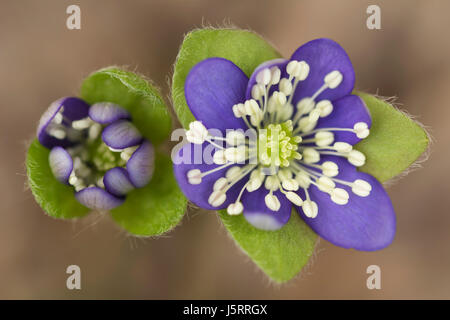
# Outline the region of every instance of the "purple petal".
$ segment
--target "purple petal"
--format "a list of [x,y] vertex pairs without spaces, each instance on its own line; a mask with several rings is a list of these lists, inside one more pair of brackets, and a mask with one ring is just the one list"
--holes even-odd
[[63,115],[70,121],[82,119],[88,115],[89,105],[81,99],[74,97],[66,97],[57,100],[51,104],[41,117],[38,126],[36,135],[40,143],[44,146],[50,149],[55,146],[62,146],[64,147],[69,146],[72,144],[67,138],[63,139],[59,139],[47,133],[47,129],[50,124],[62,107],[64,107]]
[[263,187],[253,192],[245,192],[242,197],[242,202],[244,207],[244,211],[243,213],[246,220],[256,228],[264,230],[278,230],[288,222],[291,215],[292,205],[290,201],[279,191],[273,193],[278,199],[281,205],[279,210],[275,212],[268,208],[265,203],[265,196],[270,192]]
[[49,155],[49,164],[52,172],[56,179],[63,183],[68,183],[69,178],[71,173],[73,169],[73,162],[71,156],[64,148],[60,147],[54,147],[51,151]]
[[142,141],[142,137],[140,133],[136,127],[129,121],[125,120],[119,120],[105,127],[102,133],[102,138],[106,145],[112,148],[117,149],[125,149],[125,148],[138,145]]
[[[368,125],[369,129],[372,123],[370,114],[364,102],[359,96],[353,95],[348,95],[333,102],[333,110],[331,114],[324,118],[320,118],[316,127],[317,128],[353,128],[354,125],[359,122],[364,122]],[[335,141],[346,142],[353,145],[362,140],[357,137],[355,133],[342,131],[334,131]]]
[[347,54],[339,44],[332,40],[323,38],[314,40],[307,43],[298,48],[291,57],[291,60],[304,61],[309,64],[310,68],[309,74],[305,81],[300,82],[296,90],[293,100],[294,104],[304,97],[311,97],[324,83],[324,77],[332,71],[337,70],[342,73],[343,79],[340,85],[333,89],[326,89],[317,97],[316,102],[326,98],[331,101],[345,96],[351,93],[354,86],[355,76],[352,64]]
[[[379,250],[389,245],[393,240],[395,234],[396,224],[395,213],[389,197],[381,184],[372,176],[358,171],[344,159],[332,156],[323,157],[323,161],[332,161],[338,164],[340,172],[336,178],[352,182],[359,178],[366,181],[372,186],[372,190],[369,196],[365,197],[361,197],[353,193],[350,187],[339,185],[336,186],[346,190],[349,195],[349,202],[345,205],[339,205],[332,202],[329,195],[319,190],[313,185],[308,189],[311,199],[317,203],[318,207],[318,214],[316,218],[309,218],[304,215],[301,207],[297,207],[297,210],[308,225],[323,238],[338,246],[360,250],[369,251]],[[305,200],[304,191],[299,191],[299,195]]]
[[107,171],[104,176],[103,181],[106,190],[110,193],[116,196],[120,197],[125,196],[129,192],[134,189],[134,187],[130,180],[128,172],[124,168],[120,167],[116,167]]
[[143,187],[148,184],[150,180],[153,173],[154,167],[154,151],[153,147],[151,143],[145,140],[133,154],[130,158],[127,163],[127,168],[130,180],[135,187],[139,188]]
[[[286,77],[287,77],[287,75],[285,71],[286,66],[289,61],[285,59],[273,59],[275,60],[270,60],[263,63],[258,66],[253,72],[248,82],[247,88],[246,91],[246,100],[253,98],[251,94],[253,86],[256,84],[256,77],[260,71],[266,68],[278,67],[280,69],[281,73],[281,78]],[[278,85],[275,85],[270,88],[269,96],[276,90],[278,90]]]
[[123,203],[124,199],[118,198],[109,193],[103,189],[96,187],[89,187],[75,193],[75,197],[80,203],[89,208],[95,210],[110,210],[117,207]]
[[[204,176],[201,183],[196,185],[190,184],[187,178],[187,172],[194,169],[199,169],[202,173],[218,167],[220,165],[212,164],[208,164],[202,160],[203,154],[207,152],[206,148],[211,148],[211,144],[205,143],[201,145],[188,143],[182,147],[173,159],[175,177],[181,189],[187,198],[196,205],[204,209],[215,210],[223,209],[236,200],[240,190],[248,179],[243,179],[237,183],[227,191],[226,195],[227,197],[224,203],[218,207],[211,206],[208,202],[209,197],[213,191],[213,185],[219,178],[224,177],[229,167]],[[210,154],[214,154],[214,150]]]
[[123,119],[129,119],[130,117],[128,111],[118,105],[108,102],[99,102],[101,103],[96,103],[92,105],[89,111],[89,117],[98,123],[103,124],[109,124],[118,120]]
[[215,128],[225,132],[226,129],[247,129],[243,120],[235,117],[232,110],[233,105],[244,102],[248,78],[241,69],[232,62],[222,58],[209,58],[200,62],[192,68],[187,77],[185,84],[185,94],[187,103],[195,118],[203,123],[209,129]]

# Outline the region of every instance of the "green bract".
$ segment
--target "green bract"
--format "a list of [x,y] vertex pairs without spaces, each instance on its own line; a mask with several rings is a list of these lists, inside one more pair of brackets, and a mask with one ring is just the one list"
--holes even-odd
[[[249,76],[259,64],[268,60],[280,58],[280,54],[269,44],[259,36],[249,31],[233,29],[200,29],[192,32],[187,35],[181,47],[175,66],[172,84],[172,97],[176,113],[183,126],[187,127],[190,122],[195,120],[186,103],[184,92],[184,83],[189,72],[194,65],[203,60],[212,57],[221,57],[232,61]],[[239,245],[249,256],[269,277],[278,282],[287,281],[295,276],[304,266],[313,252],[317,236],[303,221],[297,214],[293,213],[287,225],[277,231],[262,231],[253,227],[241,216],[231,216],[221,210],[220,215],[225,226]],[[427,148],[428,142],[426,134],[417,124],[390,105],[370,95],[357,93],[363,98],[371,113],[373,121],[370,137],[356,146],[367,156],[367,164],[360,169],[372,175],[381,181],[385,181],[399,174],[414,162]]]
[[[171,127],[171,118],[166,106],[158,91],[139,75],[113,67],[109,67],[93,73],[84,80],[81,90],[81,98],[90,104],[98,102],[111,102],[119,105],[128,110],[133,118],[133,122],[143,136],[156,146],[168,137]],[[110,212],[115,221],[130,233],[141,236],[150,236],[162,234],[175,226],[181,220],[186,208],[187,201],[178,187],[174,177],[170,159],[156,150],[154,175],[147,186],[130,191],[122,205]],[[50,150],[44,147],[35,139],[31,144],[28,150],[26,164],[29,184],[36,200],[46,213],[51,217],[68,219],[82,217],[90,211],[76,200],[73,187],[61,183],[55,179],[49,165],[49,156]]]

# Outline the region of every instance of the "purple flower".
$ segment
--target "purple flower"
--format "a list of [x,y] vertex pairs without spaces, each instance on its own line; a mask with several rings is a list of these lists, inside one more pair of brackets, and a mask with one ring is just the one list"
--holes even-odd
[[[265,62],[255,69],[250,79],[231,61],[221,58],[210,58],[202,61],[192,68],[185,81],[185,95],[188,106],[197,120],[191,123],[186,134],[189,143],[182,147],[174,160],[174,169],[177,180],[185,195],[196,205],[211,210],[226,209],[229,215],[243,214],[247,221],[257,228],[265,230],[277,230],[289,221],[293,206],[309,226],[322,237],[338,246],[370,251],[384,248],[392,242],[395,232],[395,215],[390,199],[380,183],[373,177],[356,169],[365,164],[365,155],[352,147],[370,134],[371,117],[363,101],[357,96],[351,94],[354,87],[355,75],[350,59],[340,45],[330,39],[318,39],[307,43],[296,50],[290,60],[280,59]],[[209,153],[212,161],[204,160]],[[199,153],[203,161],[198,160]]]
[[91,106],[79,98],[73,97],[66,97],[53,102],[40,119],[37,131],[38,140],[44,146],[50,149],[49,161],[50,167],[56,179],[65,184],[73,186],[76,198],[82,204],[89,208],[96,210],[109,210],[121,205],[124,201],[127,193],[136,188],[141,188],[149,182],[153,172],[153,147],[151,143],[143,138],[132,122],[129,113],[120,106],[108,102],[96,103]]

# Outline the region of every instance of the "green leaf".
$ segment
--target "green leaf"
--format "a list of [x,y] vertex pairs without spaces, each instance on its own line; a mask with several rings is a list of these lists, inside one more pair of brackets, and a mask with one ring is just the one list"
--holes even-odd
[[162,234],[168,231],[178,224],[182,218],[186,209],[187,201],[180,190],[174,177],[172,164],[169,157],[160,153],[156,153],[154,174],[149,184],[142,188],[136,189],[128,194],[123,205],[111,210],[112,218],[121,226],[129,232],[135,235],[146,236],[154,236]]
[[356,149],[362,152],[366,155],[366,164],[359,169],[376,177],[379,181],[384,182],[392,178],[401,173],[411,165],[426,151],[429,141],[427,134],[421,126],[388,103],[366,93],[356,92],[364,101],[369,109],[372,119],[372,125],[369,137],[356,145]]
[[[186,103],[184,92],[184,83],[187,75],[192,67],[200,61],[210,57],[221,57],[231,60],[249,76],[259,64],[268,60],[280,58],[280,54],[269,44],[259,36],[249,31],[228,29],[202,29],[191,32],[187,35],[180,50],[175,67],[172,85],[172,96],[175,110],[181,123],[186,128],[191,121],[195,120]],[[313,251],[317,236],[300,218],[294,211],[288,224],[278,231],[263,231],[255,228],[247,222],[243,216],[232,216],[220,211],[220,216],[225,226],[238,244],[263,271],[274,280],[278,282],[284,282],[289,280],[297,274],[307,262]]]
[[26,160],[26,166],[29,186],[37,202],[48,215],[55,218],[62,218],[66,219],[82,217],[91,211],[82,205],[75,199],[73,187],[63,184],[55,179],[48,162],[50,150],[44,147],[35,138],[32,142],[28,150]]
[[91,104],[98,102],[106,101],[115,103],[127,109],[131,114],[134,123],[144,137],[151,141],[154,144],[159,144],[169,135],[171,128],[171,118],[168,110],[158,91],[145,79],[137,74],[119,69],[115,67],[109,67],[97,71],[88,76],[82,83],[81,92],[81,97],[86,101]]
[[240,245],[244,252],[269,276],[274,280],[281,283],[289,280],[299,273],[302,268],[308,261],[315,247],[317,236],[303,221],[299,216],[297,212],[293,209],[289,222],[279,230],[275,231],[265,231],[257,229],[248,223],[242,215],[236,216],[229,216],[224,209],[220,212],[220,216],[224,224],[234,238]]
[[185,100],[184,87],[185,80],[189,72],[194,65],[203,60],[212,57],[223,57],[233,62],[238,66],[249,76],[250,76],[256,67],[263,62],[272,59],[280,58],[280,54],[271,46],[257,34],[245,30],[223,29],[199,29],[191,32],[186,36],[179,52],[175,66],[172,84],[172,99],[174,103],[174,108],[181,123],[186,128],[190,122],[195,120]]

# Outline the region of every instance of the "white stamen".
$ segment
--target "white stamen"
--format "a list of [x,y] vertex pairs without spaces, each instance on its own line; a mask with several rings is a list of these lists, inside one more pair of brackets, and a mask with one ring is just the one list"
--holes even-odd
[[303,201],[299,195],[293,192],[286,192],[285,194],[288,200],[292,202],[294,204],[298,206],[301,206],[303,203]]
[[363,166],[365,163],[366,158],[364,154],[359,151],[355,150],[353,150],[349,152],[348,157],[348,161],[352,164],[357,167]]
[[269,69],[267,68],[265,68],[258,73],[256,77],[256,81],[258,84],[267,85],[271,82],[271,73]]
[[291,94],[293,89],[292,83],[288,79],[284,78],[280,80],[279,87],[280,92],[284,93],[287,96]]
[[271,85],[275,85],[279,83],[281,75],[281,70],[277,67],[273,67],[270,69],[271,73]]
[[299,171],[294,179],[298,182],[299,186],[305,189],[308,189],[310,185],[311,181],[311,180],[308,174],[304,171]]
[[224,153],[226,160],[235,163],[240,163],[244,161],[245,161],[247,153],[247,147],[244,145],[240,145],[242,146],[227,148]]
[[88,118],[84,118],[86,119],[76,120],[78,121],[73,121],[71,125],[72,127],[73,128],[79,130],[87,129],[92,123],[92,122],[93,121]]
[[229,205],[227,209],[227,213],[230,215],[238,215],[242,213],[243,211],[243,206],[242,202],[238,201],[240,202],[236,202]]
[[221,205],[225,202],[226,198],[226,195],[224,191],[222,190],[215,190],[217,191],[213,191],[208,199],[208,202],[211,206],[216,207],[220,206]]
[[225,156],[225,151],[221,149],[218,150],[217,149],[213,156],[213,162],[216,164],[221,165],[226,163],[227,161],[226,157]]
[[234,130],[232,131],[227,132],[226,137],[226,141],[228,145],[235,146],[241,144],[245,142],[245,136],[243,132],[242,131]]
[[363,197],[367,197],[370,193],[372,189],[371,185],[366,181],[364,180],[358,179],[354,181],[352,187],[352,192],[359,196]]
[[213,189],[214,191],[224,189],[224,187],[228,184],[228,180],[226,178],[222,177],[218,179],[217,179],[213,186]]
[[370,131],[368,128],[368,127],[367,123],[361,122],[359,122],[355,124],[353,128],[358,138],[363,139],[365,138],[369,135]]
[[320,159],[320,155],[318,151],[312,148],[305,148],[303,151],[303,161],[306,163],[315,163],[319,161]]
[[248,185],[247,186],[247,190],[250,192],[252,192],[259,189],[264,181],[264,175],[260,170],[256,170],[251,173]]
[[337,204],[342,205],[344,205],[348,203],[349,195],[347,191],[341,188],[336,188],[331,191],[331,200]]
[[352,145],[349,144],[344,142],[335,142],[333,146],[334,149],[339,152],[343,153],[347,153],[351,151],[352,149]]
[[333,111],[333,107],[332,103],[328,100],[322,100],[317,103],[316,107],[320,112],[320,117],[323,118],[328,116]]
[[280,209],[281,205],[279,199],[274,195],[270,192],[265,197],[265,203],[268,208],[273,211],[277,211]]
[[194,121],[189,124],[189,128],[190,128],[186,133],[186,137],[189,142],[196,144],[203,144],[207,138],[208,136],[208,131],[204,125],[199,121]]
[[50,129],[49,132],[50,135],[58,139],[62,139],[66,138],[66,132],[60,129]]
[[235,117],[237,118],[241,118],[241,117],[245,116],[245,109],[244,104],[240,103],[241,104],[237,104],[232,107],[233,112]]
[[309,200],[307,200],[303,202],[302,208],[305,215],[310,218],[314,218],[317,216],[318,212],[318,207],[316,202]]
[[338,165],[335,163],[331,161],[326,161],[322,163],[322,172],[325,176],[332,177],[338,175],[339,171]]
[[330,145],[334,140],[334,135],[332,132],[324,131],[320,131],[315,134],[315,137],[317,146],[322,147]]
[[334,70],[326,75],[324,79],[325,84],[327,84],[328,88],[333,89],[340,85],[343,79],[343,77],[342,73],[337,70]]
[[332,191],[335,186],[335,183],[329,178],[325,176],[321,176],[317,181],[317,186],[321,191],[326,192],[328,193]]
[[187,174],[188,182],[191,184],[196,185],[201,183],[202,181],[202,174],[200,170],[198,169],[192,169],[187,172]]
[[275,191],[278,189],[279,185],[279,180],[277,176],[268,176],[265,180],[265,185],[264,185],[266,189],[271,191]]

